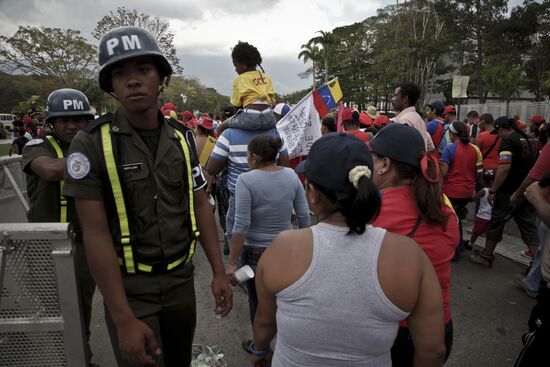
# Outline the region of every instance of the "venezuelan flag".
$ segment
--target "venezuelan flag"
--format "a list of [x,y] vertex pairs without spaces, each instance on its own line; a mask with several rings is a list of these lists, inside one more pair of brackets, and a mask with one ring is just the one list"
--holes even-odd
[[314,105],[318,112],[321,118],[324,118],[330,109],[336,107],[336,104],[343,96],[339,83],[338,79],[334,79],[314,91],[313,90]]

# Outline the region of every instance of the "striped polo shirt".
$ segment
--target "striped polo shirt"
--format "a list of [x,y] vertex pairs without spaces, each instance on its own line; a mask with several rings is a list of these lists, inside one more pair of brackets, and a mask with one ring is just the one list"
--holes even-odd
[[[275,128],[266,130],[245,130],[230,128],[223,131],[218,139],[211,155],[212,158],[222,161],[227,161],[228,169],[228,179],[227,183],[229,191],[234,195],[237,179],[241,173],[249,172],[249,168],[247,158],[247,147],[249,142],[255,137],[261,135],[267,135],[275,137],[279,137],[279,133]],[[279,154],[284,156],[288,154],[286,147],[284,145]]]

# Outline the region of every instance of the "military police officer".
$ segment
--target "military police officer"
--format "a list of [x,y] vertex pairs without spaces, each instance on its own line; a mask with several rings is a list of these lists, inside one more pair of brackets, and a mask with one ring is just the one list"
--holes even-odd
[[[63,179],[66,165],[66,156],[71,142],[77,133],[88,125],[93,116],[87,97],[82,92],[72,89],[60,89],[51,93],[48,98],[45,123],[50,126],[52,133],[47,135],[43,138],[30,140],[24,147],[22,160],[23,168],[27,175],[27,192],[29,196],[30,208],[27,214],[29,222],[72,222],[76,245],[75,258],[80,296],[87,342],[89,341],[92,302],[95,286],[87,265],[83,247],[81,231],[73,202],[62,196]],[[89,345],[87,343],[88,355],[88,364],[91,357]]]
[[201,243],[213,271],[212,291],[215,298],[217,317],[224,317],[232,308],[232,291],[226,279],[217,239],[217,231],[212,210],[204,190],[206,183],[198,161],[192,133],[179,124],[164,119],[158,108],[158,97],[162,87],[167,83],[172,70],[151,34],[139,27],[120,27],[105,34],[99,45],[99,86],[119,100],[120,106],[114,114],[102,117],[79,134],[73,141],[67,161],[64,194],[74,198],[83,229],[83,236],[90,269],[106,303],[106,317],[111,339],[119,365],[189,366],[196,316],[192,258],[197,240]]

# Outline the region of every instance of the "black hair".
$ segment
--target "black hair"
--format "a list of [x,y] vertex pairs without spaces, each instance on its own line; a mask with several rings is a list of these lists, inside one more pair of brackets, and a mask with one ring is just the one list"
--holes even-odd
[[260,135],[255,137],[249,142],[248,147],[248,151],[253,154],[259,156],[262,163],[269,163],[276,162],[278,152],[282,148],[283,144],[282,140],[280,138],[267,135]]
[[358,186],[356,191],[356,195],[345,199],[338,200],[335,190],[329,190],[309,179],[306,170],[306,177],[311,184],[322,193],[328,203],[328,209],[324,215],[330,215],[336,212],[340,212],[345,218],[346,223],[349,228],[348,235],[353,233],[358,234],[364,233],[367,225],[377,216],[381,205],[381,200],[378,189],[375,185],[372,180],[365,176],[361,177],[358,181]]
[[354,110],[352,113],[352,115],[351,119],[347,120],[345,120],[344,119],[343,124],[347,131],[348,129],[348,127],[357,128],[359,127],[360,123],[359,119],[360,115],[359,112]]
[[478,117],[478,112],[476,111],[470,111],[469,113],[468,111],[467,117],[476,118]]
[[452,127],[457,131],[457,133],[451,132],[452,133],[458,137],[463,144],[467,144],[470,142],[469,137],[469,131],[467,125],[463,122],[460,121],[456,121],[452,123]]
[[337,127],[336,122],[334,115],[330,114],[328,115],[327,115],[323,118],[321,123],[326,127],[329,132],[335,132],[337,131]]
[[214,134],[213,129],[208,129],[200,125],[197,125],[196,127],[198,131],[200,131],[202,135],[209,136],[210,136],[214,137]]
[[[442,208],[443,204],[442,188],[440,182],[431,182],[426,179],[419,168],[411,165],[393,160],[390,161],[395,168],[398,179],[412,179],[411,187],[414,195],[415,204],[421,218],[433,224],[441,225],[445,224],[448,216],[444,212]],[[427,173],[429,177],[435,177],[437,169],[435,165],[439,164],[432,159],[428,159]],[[419,161],[427,153],[423,152],[419,155]]]
[[480,121],[483,121],[489,124],[494,124],[494,117],[489,113],[484,113],[479,117]]
[[481,182],[485,187],[489,187],[493,181],[495,177],[495,172],[492,170],[486,170],[482,172],[481,177]]
[[262,58],[260,53],[256,47],[246,42],[239,41],[234,47],[231,54],[232,58],[234,61],[247,67],[254,70],[258,65],[262,71],[264,71],[261,65],[262,61]]
[[223,108],[223,111],[222,115],[226,118],[232,117],[235,113],[235,108],[232,106],[227,106]]
[[408,96],[409,106],[415,106],[420,96],[421,91],[419,86],[413,83],[407,82],[406,83],[402,83],[399,87],[401,96]]

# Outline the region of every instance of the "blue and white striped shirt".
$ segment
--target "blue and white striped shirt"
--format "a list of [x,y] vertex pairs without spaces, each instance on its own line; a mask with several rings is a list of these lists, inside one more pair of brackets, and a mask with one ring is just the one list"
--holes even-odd
[[[275,137],[279,137],[279,133],[276,129],[262,130],[245,130],[230,128],[223,131],[222,135],[218,139],[210,157],[222,161],[228,161],[228,178],[227,185],[230,192],[234,194],[237,180],[240,174],[249,171],[247,156],[247,147],[249,142],[255,137],[261,135],[267,135]],[[288,155],[287,149],[284,145],[279,154],[283,156]]]

